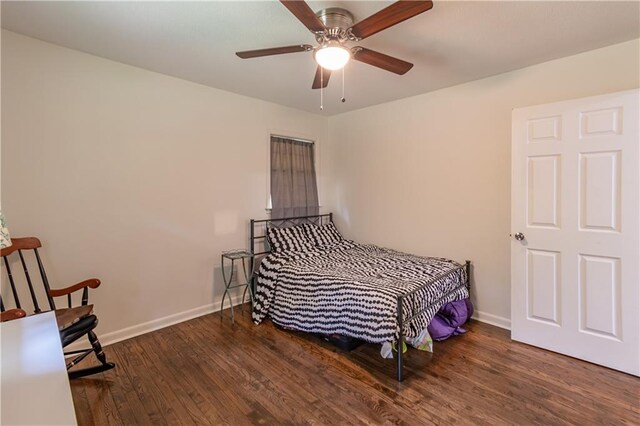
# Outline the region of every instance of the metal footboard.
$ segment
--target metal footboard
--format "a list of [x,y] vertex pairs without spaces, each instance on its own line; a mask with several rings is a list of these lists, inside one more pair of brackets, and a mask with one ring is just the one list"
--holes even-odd
[[411,291],[398,296],[397,301],[397,318],[399,329],[398,341],[396,346],[397,348],[397,378],[398,382],[403,381],[403,359],[404,327],[423,313],[430,307],[428,306],[413,313],[413,315],[404,319],[403,306],[405,299],[424,289],[435,282],[448,276],[464,268],[466,271],[466,284],[469,289],[470,284],[471,261],[467,260],[465,264],[439,275],[430,280],[421,286]]

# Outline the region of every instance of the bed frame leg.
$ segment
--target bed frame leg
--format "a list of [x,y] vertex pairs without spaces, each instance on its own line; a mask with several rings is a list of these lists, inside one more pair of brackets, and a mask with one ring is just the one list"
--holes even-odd
[[[255,220],[251,218],[250,223],[250,251],[253,255],[256,253],[255,246]],[[251,286],[251,290],[252,294],[255,294],[255,284],[254,267],[255,269],[254,260],[254,256],[250,257],[250,262],[251,282],[248,284]],[[251,308],[253,309],[254,302],[252,299],[252,304]]]
[[465,263],[465,269],[467,277],[467,289],[470,290],[471,272],[471,262],[470,260],[466,260]]
[[397,379],[398,383],[403,381],[403,349],[404,337],[403,332],[404,328],[403,319],[403,312],[402,308],[403,304],[403,297],[399,295],[397,303],[398,320],[399,328],[398,341],[396,345],[397,349]]

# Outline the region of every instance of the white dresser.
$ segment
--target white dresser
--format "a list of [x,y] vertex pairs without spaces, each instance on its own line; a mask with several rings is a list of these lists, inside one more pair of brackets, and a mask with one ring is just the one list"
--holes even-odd
[[71,392],[55,316],[53,311],[0,324],[0,379],[0,425],[77,425]]

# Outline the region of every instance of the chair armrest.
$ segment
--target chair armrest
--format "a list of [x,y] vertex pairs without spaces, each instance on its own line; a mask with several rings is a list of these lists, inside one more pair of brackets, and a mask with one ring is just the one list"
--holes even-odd
[[0,313],[0,322],[10,321],[13,320],[24,317],[26,316],[26,312],[24,310],[20,309],[11,309],[4,312]]
[[89,279],[79,283],[65,288],[59,289],[50,289],[48,293],[50,297],[58,297],[62,296],[69,295],[74,292],[83,289],[90,288],[94,289],[98,287],[101,283],[99,279]]

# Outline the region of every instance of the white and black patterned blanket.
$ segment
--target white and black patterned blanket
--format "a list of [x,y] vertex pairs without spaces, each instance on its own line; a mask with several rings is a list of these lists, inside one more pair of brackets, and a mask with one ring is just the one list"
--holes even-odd
[[[371,245],[362,245],[344,240],[330,247],[291,254],[270,254],[263,259],[258,270],[253,319],[257,325],[268,316],[277,324],[290,329],[323,334],[338,334],[361,339],[373,343],[382,343],[397,340],[399,328],[397,322],[397,297],[421,286],[434,278],[460,266],[454,261],[438,258],[425,258]],[[420,310],[426,309],[404,329],[405,337],[414,337],[426,327],[443,304],[468,297],[465,268],[461,268],[455,272],[433,282],[407,299],[403,306],[403,318],[409,318]]]

